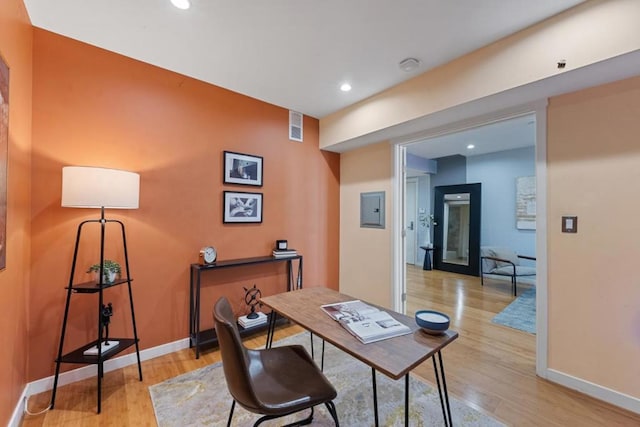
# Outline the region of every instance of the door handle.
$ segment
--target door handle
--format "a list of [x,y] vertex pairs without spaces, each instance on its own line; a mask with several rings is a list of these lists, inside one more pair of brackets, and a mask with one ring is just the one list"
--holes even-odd
[[411,221],[408,227],[408,229],[413,231],[414,229],[414,223],[415,222]]

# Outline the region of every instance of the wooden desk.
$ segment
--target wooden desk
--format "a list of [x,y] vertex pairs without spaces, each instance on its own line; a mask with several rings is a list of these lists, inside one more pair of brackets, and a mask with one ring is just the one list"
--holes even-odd
[[[377,403],[377,394],[375,380],[375,371],[379,371],[395,380],[405,377],[405,424],[408,426],[409,372],[427,359],[433,358],[434,370],[446,426],[451,425],[451,416],[441,350],[458,337],[458,333],[450,330],[439,336],[428,335],[419,328],[413,318],[388,310],[389,314],[412,329],[414,333],[367,344],[363,344],[320,309],[321,305],[357,299],[326,288],[307,288],[261,298],[261,302],[276,312],[296,323],[342,350],[368,365],[372,368],[375,421],[378,426]],[[267,337],[267,347],[271,346],[276,317],[273,312],[270,316],[270,325]],[[438,368],[435,358],[437,353],[439,361]],[[442,390],[440,383],[440,375],[442,379]]]

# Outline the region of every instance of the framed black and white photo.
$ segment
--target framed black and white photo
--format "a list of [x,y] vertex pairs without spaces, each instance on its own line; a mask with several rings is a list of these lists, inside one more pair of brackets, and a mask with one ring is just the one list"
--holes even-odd
[[263,196],[262,193],[238,192],[223,191],[223,223],[262,223]]
[[224,173],[223,182],[226,184],[236,184],[258,186],[262,186],[263,176],[263,157],[227,151],[224,151]]

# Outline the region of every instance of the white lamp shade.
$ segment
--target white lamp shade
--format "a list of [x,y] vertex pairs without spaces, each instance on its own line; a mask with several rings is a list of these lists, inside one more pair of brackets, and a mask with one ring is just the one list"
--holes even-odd
[[63,167],[62,174],[62,194],[61,203],[62,207],[93,208],[137,209],[139,205],[139,174],[121,170],[95,167],[73,166]]

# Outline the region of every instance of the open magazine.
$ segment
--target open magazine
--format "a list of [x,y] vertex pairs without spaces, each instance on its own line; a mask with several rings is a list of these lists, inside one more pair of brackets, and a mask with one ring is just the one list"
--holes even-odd
[[348,331],[365,344],[411,333],[411,329],[407,326],[394,319],[389,313],[358,300],[344,302],[324,305],[320,306],[328,315],[338,322]]

